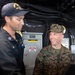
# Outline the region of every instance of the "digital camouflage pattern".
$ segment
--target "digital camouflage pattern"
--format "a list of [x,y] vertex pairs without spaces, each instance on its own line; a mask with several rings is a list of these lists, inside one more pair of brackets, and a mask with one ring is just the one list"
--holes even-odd
[[41,50],[39,54],[38,54],[36,58],[35,65],[33,73],[33,75],[64,75],[64,74],[72,62],[73,61],[73,57],[70,50],[63,46],[62,45],[61,49],[53,49],[50,45],[42,49]]
[[53,24],[50,26],[50,30],[48,31],[59,33],[63,33],[63,35],[66,31],[66,30],[65,26],[57,24]]

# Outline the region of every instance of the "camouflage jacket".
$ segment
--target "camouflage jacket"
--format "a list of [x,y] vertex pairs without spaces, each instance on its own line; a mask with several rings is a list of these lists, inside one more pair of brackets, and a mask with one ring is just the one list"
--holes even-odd
[[33,75],[64,75],[64,74],[68,68],[71,63],[72,63],[73,59],[73,58],[72,54],[70,50],[63,46],[62,45],[61,49],[53,49],[50,45],[46,47],[42,49],[41,49],[40,53],[37,55],[35,63],[35,66],[33,71]]

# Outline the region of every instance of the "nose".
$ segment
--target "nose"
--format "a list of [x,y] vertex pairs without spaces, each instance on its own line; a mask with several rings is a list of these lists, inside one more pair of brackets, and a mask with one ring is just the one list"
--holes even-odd
[[24,20],[21,20],[21,24],[24,25]]

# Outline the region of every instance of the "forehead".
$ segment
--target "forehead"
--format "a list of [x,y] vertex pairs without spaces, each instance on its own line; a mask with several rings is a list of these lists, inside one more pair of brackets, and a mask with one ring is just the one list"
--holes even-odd
[[62,33],[52,32],[49,33],[52,34],[62,35]]

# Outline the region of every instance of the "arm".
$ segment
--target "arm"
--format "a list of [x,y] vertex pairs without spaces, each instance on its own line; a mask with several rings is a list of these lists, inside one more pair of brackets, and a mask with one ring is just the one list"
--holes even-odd
[[37,56],[35,62],[35,66],[33,71],[33,75],[43,75],[43,54],[40,52]]
[[12,49],[8,43],[4,43],[0,41],[0,69],[1,75],[24,75],[22,74],[21,74],[19,66],[17,63],[16,59],[12,53],[11,49]]
[[[66,72],[69,67],[73,62],[73,58],[72,54],[70,50],[66,48],[64,48],[61,53],[60,57],[61,61],[58,61],[61,63],[58,63],[58,72],[59,74],[64,73]],[[64,49],[64,53],[63,51]]]

